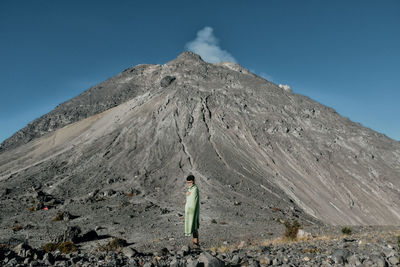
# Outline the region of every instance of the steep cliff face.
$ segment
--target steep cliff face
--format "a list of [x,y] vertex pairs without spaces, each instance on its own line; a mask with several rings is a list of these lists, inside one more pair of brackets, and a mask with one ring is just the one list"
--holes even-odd
[[[137,203],[155,203],[160,209],[178,212],[182,209],[185,176],[191,172],[195,175],[201,191],[203,225],[215,218],[229,222],[231,231],[244,231],[248,228],[263,225],[274,226],[279,219],[297,219],[305,223],[350,224],[398,224],[400,215],[400,143],[342,117],[333,110],[308,98],[284,89],[259,77],[232,63],[209,64],[193,53],[185,52],[176,59],[164,65],[142,65],[132,68],[70,100],[36,121],[36,129],[26,135],[36,137],[24,145],[25,138],[9,140],[0,156],[0,187],[12,188],[10,195],[20,196],[28,195],[27,190],[39,183],[49,193],[76,200],[82,199],[95,189],[102,191],[112,189],[122,198],[124,192],[135,189],[139,197]],[[149,215],[152,221],[160,219],[160,227],[167,231],[179,223],[170,223],[176,219],[155,213]],[[104,217],[89,210],[84,213],[94,222],[108,223]],[[40,128],[46,119],[57,121],[56,126]],[[72,110],[87,110],[81,118]],[[61,110],[65,111],[69,118],[59,117]],[[2,211],[5,215],[8,209],[2,205]],[[136,88],[133,93],[125,88]]]

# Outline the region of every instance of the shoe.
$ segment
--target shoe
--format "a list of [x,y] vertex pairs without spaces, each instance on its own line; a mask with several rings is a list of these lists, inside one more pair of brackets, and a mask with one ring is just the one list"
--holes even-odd
[[190,246],[191,248],[196,249],[200,249],[200,244],[199,243],[195,243],[192,241],[191,240]]

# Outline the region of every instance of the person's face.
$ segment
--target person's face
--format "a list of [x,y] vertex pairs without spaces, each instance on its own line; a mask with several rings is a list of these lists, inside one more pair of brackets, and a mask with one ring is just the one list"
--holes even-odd
[[188,187],[191,187],[194,183],[194,181],[186,181]]

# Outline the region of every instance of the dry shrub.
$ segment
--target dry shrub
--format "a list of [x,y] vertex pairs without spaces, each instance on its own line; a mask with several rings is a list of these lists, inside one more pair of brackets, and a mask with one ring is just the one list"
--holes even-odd
[[399,252],[400,250],[400,236],[397,236],[397,245]]
[[43,246],[43,250],[47,253],[54,251],[58,248],[58,244],[54,243],[47,243]]
[[226,253],[230,250],[228,246],[223,245],[219,247],[218,246],[217,250],[219,254],[221,254]]
[[17,224],[13,226],[12,230],[15,232],[15,231],[19,231],[23,229],[23,227],[21,225]]
[[65,254],[69,254],[74,252],[78,250],[77,246],[72,242],[70,241],[65,241],[67,242],[59,243],[48,243],[43,246],[43,250],[48,253],[54,251],[58,249],[61,253]]
[[210,251],[214,253],[216,253],[217,249],[218,248],[214,246],[214,247],[209,248]]
[[58,249],[61,253],[65,254],[69,254],[74,252],[78,250],[76,246],[73,242],[69,241],[68,241],[58,244]]
[[314,254],[322,252],[321,251],[320,249],[315,247],[316,248],[304,248],[302,249],[302,253],[310,253]]
[[57,214],[52,220],[53,221],[62,221],[64,216],[64,211],[62,211],[58,213]]
[[352,233],[352,229],[348,227],[343,227],[341,230],[343,234],[347,235],[351,235]]
[[115,237],[115,238],[105,245],[99,245],[98,248],[99,251],[116,251],[126,246],[127,244],[126,240],[118,238]]
[[286,238],[290,240],[294,240],[297,238],[297,234],[300,227],[300,225],[297,220],[294,220],[294,221],[290,223],[291,222],[286,221],[284,224],[286,228],[284,235],[285,237]]
[[210,247],[209,250],[212,252],[219,253],[219,254],[231,252],[235,250],[239,250],[245,248],[243,247],[249,248],[247,247],[251,247],[250,242],[250,240],[246,241],[248,242],[242,241],[237,242],[230,244],[224,244],[217,246]]

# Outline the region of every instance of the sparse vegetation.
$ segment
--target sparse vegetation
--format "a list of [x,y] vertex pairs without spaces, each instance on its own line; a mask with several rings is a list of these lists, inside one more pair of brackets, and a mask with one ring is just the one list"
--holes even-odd
[[43,250],[48,253],[54,251],[58,249],[61,253],[65,254],[69,254],[74,252],[78,250],[77,246],[72,242],[70,241],[66,241],[68,242],[58,243],[48,243],[43,246]]
[[69,241],[61,243],[58,245],[58,249],[61,253],[65,254],[69,254],[73,252],[77,251],[77,247],[76,246],[73,242]]
[[230,252],[241,249],[246,245],[252,245],[253,241],[250,240],[250,238],[247,242],[243,241],[243,240],[239,242],[228,244],[224,244],[213,246],[209,248],[211,252],[213,252],[221,254]]
[[217,248],[218,253],[223,254],[223,253],[227,253],[229,250],[228,246],[223,245]]
[[43,250],[48,253],[49,252],[51,252],[57,250],[58,246],[58,244],[54,243],[47,243],[43,246]]
[[0,243],[0,251],[4,250],[5,249],[9,247],[6,245],[6,244]]
[[344,235],[351,235],[352,233],[352,229],[348,227],[343,227],[341,230]]
[[210,251],[216,253],[221,253],[219,254],[226,253],[231,250],[232,250],[232,247],[229,247],[225,245],[220,245],[222,246],[216,246],[210,247]]
[[399,252],[400,250],[400,236],[397,236],[397,245]]
[[275,207],[270,209],[274,212],[278,212],[279,210],[280,209]]
[[98,202],[103,201],[106,199],[104,197],[100,196],[96,198],[95,201]]
[[32,207],[31,208],[30,206],[29,211],[33,212],[31,211],[35,211],[38,209],[34,206]]
[[62,212],[58,212],[56,216],[51,220],[53,221],[62,221],[64,217],[64,211],[60,211]]
[[115,238],[109,243],[111,248],[117,248],[126,246],[127,244],[126,240],[119,238]]
[[22,230],[23,228],[21,225],[17,224],[15,225],[14,225],[12,229],[14,232]]
[[284,222],[284,224],[286,228],[284,235],[285,237],[286,238],[290,240],[294,240],[297,238],[297,234],[300,227],[300,223],[296,220],[292,221],[294,222],[287,222],[289,221]]
[[314,247],[310,248],[306,248],[302,249],[302,253],[309,253],[316,254],[321,252],[320,248]]
[[44,206],[42,205],[44,204],[35,200],[32,202],[31,200],[31,204],[33,204],[33,206],[29,208],[29,211],[36,211],[41,210]]
[[126,246],[127,244],[126,240],[120,238],[116,238],[115,236],[115,238],[105,245],[99,245],[98,248],[99,251],[117,251]]

